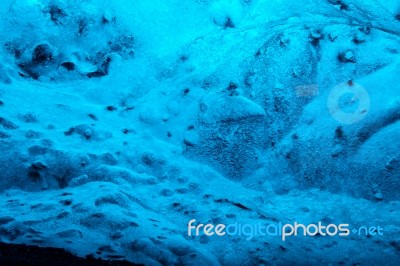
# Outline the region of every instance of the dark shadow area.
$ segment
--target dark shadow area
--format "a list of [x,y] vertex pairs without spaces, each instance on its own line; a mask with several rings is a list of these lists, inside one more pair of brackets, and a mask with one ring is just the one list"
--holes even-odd
[[0,265],[4,266],[27,265],[31,266],[42,265],[72,266],[91,265],[101,266],[105,265],[110,266],[127,266],[140,265],[124,261],[110,261],[92,258],[89,257],[85,258],[78,257],[62,249],[56,248],[45,248],[34,246],[25,245],[0,243]]

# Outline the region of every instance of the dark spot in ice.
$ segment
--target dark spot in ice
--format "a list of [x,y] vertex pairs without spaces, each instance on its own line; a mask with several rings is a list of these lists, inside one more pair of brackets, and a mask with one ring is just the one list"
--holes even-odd
[[34,181],[38,181],[41,177],[41,176],[40,172],[48,168],[41,162],[36,162],[32,164],[31,165],[28,169],[28,176]]
[[[17,228],[13,227],[11,228],[0,228],[0,236],[3,236],[7,238],[12,241],[23,235],[24,233],[23,231]],[[2,252],[3,254],[3,250],[2,248]]]
[[64,132],[64,133],[66,136],[70,136],[77,130],[73,127],[72,126],[69,130]]
[[35,182],[40,180],[41,178],[41,176],[39,172],[37,171],[30,171],[29,170],[28,175],[34,182],[35,180]]
[[233,205],[240,208],[244,210],[251,210],[251,209],[247,207],[240,203],[232,203]]
[[88,114],[88,118],[89,117],[95,121],[98,121],[98,118],[93,114]]
[[44,204],[38,203],[40,204],[31,205],[31,209],[36,209],[44,206],[42,205]]
[[16,59],[19,59],[21,57],[22,53],[22,51],[18,48],[17,48],[16,44],[15,44],[11,42],[6,42],[4,45],[5,50],[12,54]]
[[7,216],[3,216],[5,217],[0,217],[0,225],[3,225],[15,220],[13,217]]
[[60,20],[64,17],[67,16],[62,9],[54,5],[52,5],[51,7],[50,5],[49,12],[51,21],[52,21],[56,24],[62,24]]
[[0,139],[6,139],[11,137],[11,135],[5,132],[1,131],[0,132]]
[[122,238],[123,236],[124,235],[120,232],[115,232],[117,233],[113,233],[110,237],[112,240],[116,240]]
[[394,248],[395,248],[397,252],[400,252],[400,240],[397,240],[390,242],[390,245]]
[[108,75],[109,69],[109,67],[112,61],[112,58],[109,56],[108,56],[103,59],[102,60],[97,71],[91,72],[87,74],[87,77],[92,78],[97,78],[102,77]]
[[335,139],[341,140],[344,139],[344,132],[342,127],[340,126],[336,128],[335,133]]
[[357,45],[361,44],[366,42],[366,40],[361,38],[357,36],[354,36],[352,40],[353,43]]
[[34,68],[32,68],[36,65],[32,62],[26,62],[18,64],[18,67],[20,67],[22,71],[23,72],[18,72],[21,77],[26,78],[38,79],[40,76],[39,74],[35,72]]
[[221,198],[223,199],[219,199],[213,200],[217,203],[229,203],[241,209],[245,210],[250,211],[251,209],[244,205],[240,203],[233,202],[225,198]]
[[112,253],[116,251],[109,245],[105,245],[107,246],[101,246],[98,248],[98,252],[103,253],[101,252],[105,252]]
[[356,63],[356,59],[353,52],[350,50],[346,50],[348,51],[340,52],[338,55],[338,60],[343,63]]
[[19,117],[23,122],[28,123],[36,123],[38,121],[36,115],[35,115],[31,113],[28,113],[20,116]]
[[388,171],[393,171],[399,169],[400,171],[400,160],[396,158],[392,158],[385,166],[385,169]]
[[188,193],[188,189],[186,188],[177,188],[179,189],[175,189],[175,192],[179,194],[187,194]]
[[364,27],[360,27],[359,30],[360,31],[366,34],[367,35],[371,33],[371,27],[369,26],[362,26]]
[[194,147],[196,145],[190,141],[186,139],[183,140],[183,141],[186,146],[190,147]]
[[231,18],[229,17],[227,17],[225,22],[224,25],[225,28],[235,28],[235,26]]
[[128,111],[134,110],[136,108],[133,106],[128,106],[123,110],[127,112]]
[[29,155],[32,156],[43,155],[48,153],[50,149],[47,147],[46,147],[39,145],[34,145],[30,147],[29,146],[28,151]]
[[106,217],[105,214],[101,213],[97,213],[90,215],[90,217],[98,219],[104,219]]
[[51,62],[54,60],[54,56],[52,52],[52,50],[48,44],[41,44],[37,46],[36,47],[32,54],[32,63],[35,65],[39,64],[43,64]]
[[188,60],[188,56],[184,55],[183,55],[180,57],[180,61],[184,62]]
[[126,134],[128,134],[130,131],[127,129],[123,129],[123,133]]
[[71,213],[68,212],[63,212],[57,215],[57,219],[62,219],[66,217]]
[[106,257],[112,260],[120,260],[126,258],[125,256],[121,255],[107,255]]
[[348,11],[349,10],[349,6],[347,4],[341,3],[340,6],[340,10]]
[[104,71],[98,70],[97,71],[91,72],[87,74],[87,77],[90,78],[99,78],[107,75]]
[[31,165],[32,169],[40,171],[43,170],[47,169],[47,166],[41,162],[39,161],[37,162],[36,162]]
[[163,162],[157,159],[155,154],[151,152],[147,152],[143,154],[141,159],[144,164],[148,166],[153,166],[157,164],[162,164]]
[[329,3],[333,5],[339,6],[340,8],[340,10],[348,10],[348,5],[344,3],[340,0],[328,0]]
[[287,250],[288,249],[283,246],[279,246],[280,250],[284,252],[287,251]]
[[130,226],[133,227],[140,227],[138,226],[140,225],[135,222],[130,222]]
[[66,69],[66,70],[71,71],[75,70],[75,64],[72,62],[64,62],[60,65]]
[[189,88],[185,88],[183,92],[183,93],[185,97],[188,93],[189,95],[190,89]]
[[163,197],[168,197],[173,195],[175,193],[169,189],[165,188],[164,188],[160,190],[160,195],[165,196]]
[[0,117],[0,125],[5,129],[11,130],[16,129],[19,127],[17,126],[12,122],[2,117]]
[[203,199],[209,199],[213,197],[213,195],[208,194],[204,194]]
[[231,91],[237,89],[238,87],[235,83],[231,82],[227,88],[228,91]]
[[60,200],[59,202],[64,205],[66,206],[70,206],[72,204],[72,200],[66,199],[68,200]]
[[319,46],[320,41],[322,40],[324,36],[323,35],[320,31],[321,30],[316,29],[312,31],[309,35],[309,40],[311,44],[315,47]]
[[83,36],[87,35],[88,31],[88,23],[87,19],[83,18],[79,18],[77,22],[78,24],[78,29],[77,33],[79,36]]
[[104,71],[105,74],[108,74],[109,67],[112,61],[112,58],[109,56],[107,56],[101,63],[100,67],[102,71]]
[[300,210],[304,212],[310,212],[310,209],[307,207],[301,207]]
[[29,139],[38,139],[43,135],[39,132],[37,132],[32,130],[28,130],[25,134],[25,137]]
[[111,19],[106,17],[106,16],[103,15],[101,19],[101,23],[104,25],[110,24],[111,22],[114,23],[116,22],[116,17],[113,16]]
[[[27,78],[28,76],[21,72],[18,72],[18,75],[23,78]],[[19,64],[19,66],[20,66],[20,65]]]
[[117,110],[117,108],[113,106],[109,105],[111,106],[107,106],[106,108],[108,112],[109,111],[112,112]]

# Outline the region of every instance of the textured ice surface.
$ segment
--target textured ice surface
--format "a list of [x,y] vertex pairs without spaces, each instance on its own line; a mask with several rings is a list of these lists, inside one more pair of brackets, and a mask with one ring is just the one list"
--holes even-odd
[[[64,248],[81,256],[89,255],[109,259],[123,259],[149,265],[190,264],[194,265],[317,264],[398,264],[400,257],[399,197],[400,181],[400,4],[396,1],[350,0],[292,1],[243,0],[97,1],[4,0],[0,2],[0,241]],[[187,237],[187,222],[192,219],[205,223],[333,222],[360,225],[379,225],[385,228],[385,236],[340,238],[300,237],[283,242],[280,238],[255,238],[249,241],[242,237]],[[358,88],[366,92],[360,100],[344,93]]]

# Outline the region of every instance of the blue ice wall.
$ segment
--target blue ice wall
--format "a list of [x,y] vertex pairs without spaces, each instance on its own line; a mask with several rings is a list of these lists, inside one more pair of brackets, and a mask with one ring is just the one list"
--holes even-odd
[[121,260],[148,265],[253,265],[375,264],[396,265],[400,262],[400,193],[400,56],[400,4],[396,1],[371,0],[315,1],[219,0],[119,1],[3,0],[0,7],[0,242],[62,248],[80,257],[98,257],[118,264]]

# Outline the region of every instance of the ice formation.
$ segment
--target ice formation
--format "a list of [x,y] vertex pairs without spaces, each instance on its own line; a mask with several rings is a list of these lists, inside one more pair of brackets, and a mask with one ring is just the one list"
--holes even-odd
[[[2,0],[0,4],[0,199],[0,242],[63,248],[77,255],[152,265],[210,265],[363,264],[380,263],[397,265],[400,261],[400,74],[400,4],[394,0],[275,0],[186,0],[152,1]],[[379,225],[385,228],[384,236],[369,237],[351,236],[345,239],[332,237],[297,237],[284,242],[279,238],[259,237],[247,241],[244,237],[188,237],[186,224],[192,219],[208,223],[342,222],[358,225]]]

